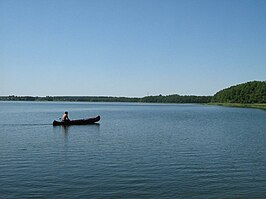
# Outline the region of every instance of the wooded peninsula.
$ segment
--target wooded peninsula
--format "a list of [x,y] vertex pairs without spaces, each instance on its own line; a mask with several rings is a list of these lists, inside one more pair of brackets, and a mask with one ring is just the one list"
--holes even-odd
[[13,95],[9,96],[0,96],[0,101],[58,101],[81,102],[127,102],[150,103],[199,103],[220,105],[229,106],[245,107],[260,108],[266,109],[266,81],[253,81],[245,83],[236,85],[224,89],[218,92],[213,96],[206,96],[184,95],[180,95],[176,94],[163,96],[163,95],[139,97],[121,97],[99,96],[48,96],[44,97],[24,96],[17,96]]

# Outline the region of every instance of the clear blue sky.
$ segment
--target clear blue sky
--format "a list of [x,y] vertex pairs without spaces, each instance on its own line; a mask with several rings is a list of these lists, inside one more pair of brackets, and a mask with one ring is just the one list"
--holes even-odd
[[125,96],[141,96],[162,94],[201,95],[212,95],[221,89],[236,84],[254,80],[266,80],[266,0],[113,0],[0,0],[0,95],[36,95],[40,96],[55,95]]

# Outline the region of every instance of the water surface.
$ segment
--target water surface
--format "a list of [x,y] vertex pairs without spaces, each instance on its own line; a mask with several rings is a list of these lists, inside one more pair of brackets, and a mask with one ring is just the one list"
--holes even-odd
[[[176,105],[121,103],[104,103],[32,102],[0,102],[0,194],[1,198],[136,198],[263,198],[266,194],[266,111],[261,110],[198,105]],[[99,125],[61,127],[52,127],[52,121],[59,118],[64,111],[68,111],[70,118],[77,119],[101,114],[101,120]]]

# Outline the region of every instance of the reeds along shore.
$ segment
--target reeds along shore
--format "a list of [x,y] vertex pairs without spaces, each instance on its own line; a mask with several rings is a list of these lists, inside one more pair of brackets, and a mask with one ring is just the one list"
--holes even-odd
[[265,102],[264,104],[249,104],[233,103],[207,103],[210,105],[214,105],[223,106],[232,107],[247,108],[253,108],[262,109],[266,110],[266,106]]

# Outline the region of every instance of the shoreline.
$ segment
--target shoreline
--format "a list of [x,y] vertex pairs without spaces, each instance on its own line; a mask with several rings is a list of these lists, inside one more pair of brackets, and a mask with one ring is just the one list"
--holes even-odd
[[244,108],[252,108],[266,110],[266,104],[249,104],[233,103],[207,103],[207,105],[223,106],[228,107]]
[[130,101],[124,100],[126,101],[120,100],[115,101],[109,100],[102,100],[88,101],[66,100],[51,100],[53,101],[47,100],[0,100],[0,101],[5,102],[74,102],[72,103],[79,102],[96,102],[104,103],[102,102],[111,103],[115,103],[119,102],[126,103],[132,103],[155,104],[199,104],[203,105],[222,106],[226,107],[245,108],[252,108],[264,110],[266,111],[266,103],[261,104],[257,103],[251,104],[231,103],[211,103],[213,102],[206,103],[186,102],[182,103],[168,102],[153,102],[137,101],[139,100],[135,101],[134,100]]

